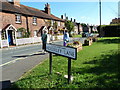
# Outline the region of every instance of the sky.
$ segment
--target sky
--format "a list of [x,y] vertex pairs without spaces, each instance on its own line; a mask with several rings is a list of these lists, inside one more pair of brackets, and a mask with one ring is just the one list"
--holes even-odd
[[[42,10],[44,10],[45,4],[48,3],[50,4],[51,9],[51,13],[60,18],[62,16],[60,15],[65,15],[66,12],[66,16],[67,14],[69,21],[71,18],[76,19],[77,22],[81,23],[85,23],[91,25],[97,25],[101,24],[98,22],[100,22],[99,15],[99,2],[94,1],[92,2],[86,2],[88,1],[84,2],[82,1],[76,2],[78,1],[74,2],[43,2],[35,1],[37,2],[28,1],[30,2],[26,1],[28,2],[21,2],[21,4],[32,7]],[[105,1],[107,2],[103,2],[101,3],[102,13],[102,20],[101,18],[102,24],[106,24],[107,25],[111,23],[109,22],[113,21],[111,20],[118,17],[118,1],[110,1],[112,2]]]

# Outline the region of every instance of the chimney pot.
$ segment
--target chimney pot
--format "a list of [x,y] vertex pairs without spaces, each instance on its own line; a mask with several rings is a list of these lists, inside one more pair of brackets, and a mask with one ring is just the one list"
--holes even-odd
[[51,5],[47,3],[46,5],[45,3],[45,7],[44,10],[45,8],[45,13],[49,14],[50,16],[51,13],[50,6]]
[[74,19],[74,22],[76,22],[76,19]]
[[63,19],[63,15],[61,15],[61,19]]
[[15,5],[15,6],[19,6],[20,8],[20,0],[7,0],[8,2]]
[[68,20],[68,17],[65,18]]
[[72,19],[71,17],[71,21],[72,23]]

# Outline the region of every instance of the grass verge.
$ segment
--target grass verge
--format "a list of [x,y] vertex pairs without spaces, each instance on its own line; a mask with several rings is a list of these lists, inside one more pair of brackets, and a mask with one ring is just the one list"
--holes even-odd
[[[119,75],[120,67],[120,63],[118,59],[119,59],[118,45],[120,44],[120,39],[117,37],[113,38],[101,38],[98,40],[99,41],[94,43],[90,46],[84,46],[82,51],[78,52],[78,56],[77,60],[72,60],[72,75],[74,78],[73,82],[72,83],[68,85],[67,83],[67,79],[63,78],[65,77],[63,76],[67,74],[67,58],[59,56],[54,55],[53,58],[53,74],[51,75],[48,74],[49,70],[49,61],[48,59],[43,62],[43,63],[39,65],[31,71],[26,73],[23,78],[14,83],[13,82],[12,88],[120,88],[120,83],[118,79],[120,78],[120,73]],[[56,72],[62,73],[60,75],[56,74]]]
[[74,35],[71,37],[75,38],[79,38],[82,37],[81,33],[80,35]]

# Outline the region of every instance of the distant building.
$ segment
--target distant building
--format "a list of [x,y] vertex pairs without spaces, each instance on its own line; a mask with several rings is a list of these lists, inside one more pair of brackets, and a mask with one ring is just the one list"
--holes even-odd
[[91,29],[89,25],[88,24],[84,26],[83,27],[83,32],[86,32],[91,33]]
[[97,26],[93,25],[94,26],[90,26],[91,32],[92,33],[93,32],[97,32]]
[[112,23],[111,21],[110,24],[119,24],[120,22],[120,18],[119,18],[112,19]]

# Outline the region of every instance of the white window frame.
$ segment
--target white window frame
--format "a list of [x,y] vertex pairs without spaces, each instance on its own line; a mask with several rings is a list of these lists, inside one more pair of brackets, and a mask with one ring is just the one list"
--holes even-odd
[[64,27],[66,25],[62,22],[61,21],[61,26]]
[[51,20],[51,26],[53,26],[54,22],[55,21]]
[[37,25],[37,17],[33,17],[33,24],[36,25]]
[[15,17],[16,23],[22,23],[21,19],[21,15],[20,14],[16,14]]
[[37,34],[38,30],[34,30],[34,37],[37,37]]
[[60,21],[58,21],[58,26],[60,26]]

